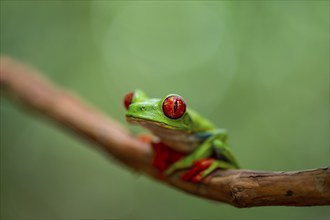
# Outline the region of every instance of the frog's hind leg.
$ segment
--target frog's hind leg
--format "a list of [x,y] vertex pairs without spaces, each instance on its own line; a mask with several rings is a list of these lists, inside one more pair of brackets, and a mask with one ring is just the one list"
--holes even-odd
[[230,150],[226,145],[225,143],[218,139],[213,140],[213,147],[215,155],[215,157],[208,167],[192,178],[191,179],[192,182],[199,182],[204,178],[217,169],[236,169],[240,168],[235,158],[232,154]]
[[226,144],[222,141],[218,139],[215,139],[213,142],[213,147],[216,159],[219,161],[222,161],[231,164],[234,168],[238,169],[239,167],[238,163],[233,155],[231,151]]
[[[178,161],[169,167],[165,172],[166,175],[169,175],[175,171],[181,169],[192,167],[192,170],[185,175],[184,176],[192,180],[195,178],[191,176],[202,176],[202,178],[206,176],[216,169],[218,168],[227,169],[231,169],[238,168],[237,162],[234,157],[230,151],[226,146],[225,141],[227,136],[225,132],[221,131],[215,130],[197,149],[187,156]],[[215,154],[215,158],[212,158],[212,154]],[[202,163],[197,162],[202,160]],[[206,159],[208,162],[205,162]],[[208,165],[204,164],[207,163]]]

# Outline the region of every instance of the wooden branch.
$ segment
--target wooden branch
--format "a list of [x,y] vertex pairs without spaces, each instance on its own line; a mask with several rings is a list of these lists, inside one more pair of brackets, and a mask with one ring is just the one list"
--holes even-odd
[[[33,70],[24,65],[5,57],[0,57],[0,79],[1,91],[5,91],[9,95],[15,97],[19,102],[49,119],[58,123],[84,137],[94,142],[94,146],[101,148],[129,167],[135,170],[157,179],[157,170],[151,166],[152,153],[150,146],[133,137],[123,126],[84,103],[69,93],[57,88]],[[220,170],[215,172],[201,183],[195,184],[181,180],[180,176],[183,172],[177,172],[172,176],[160,181],[171,185],[176,188],[198,196],[227,203],[237,207],[270,206],[278,205],[293,206],[303,206],[330,205],[330,168],[318,168],[320,169],[291,172],[268,172],[244,170]]]

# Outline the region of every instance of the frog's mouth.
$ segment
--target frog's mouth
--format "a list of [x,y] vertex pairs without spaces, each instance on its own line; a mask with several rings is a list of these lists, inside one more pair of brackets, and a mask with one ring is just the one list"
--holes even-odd
[[200,140],[190,133],[177,127],[168,125],[164,123],[155,121],[148,119],[142,118],[138,118],[126,115],[126,119],[129,123],[134,124],[138,124],[144,127],[150,131],[156,136],[164,143],[168,146],[177,151],[186,153],[190,152],[194,149],[200,144]]
[[180,129],[174,126],[169,125],[161,122],[154,121],[150,119],[142,118],[138,118],[130,116],[126,116],[126,119],[128,123],[133,124],[137,124],[142,126],[148,129],[153,130],[163,129],[176,130],[180,130]]
[[188,133],[181,128],[171,125],[166,124],[161,122],[156,121],[146,118],[138,118],[127,115],[126,114],[126,119],[128,123],[133,124],[138,124],[154,133],[174,133],[179,134],[176,132]]

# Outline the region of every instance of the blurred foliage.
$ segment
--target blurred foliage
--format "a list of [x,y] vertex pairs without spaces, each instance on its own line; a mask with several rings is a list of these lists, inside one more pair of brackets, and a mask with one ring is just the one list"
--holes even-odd
[[[46,74],[52,80],[59,85],[73,91],[98,108],[125,124],[122,98],[126,92],[140,87],[152,97],[163,97],[170,93],[177,93],[183,96],[189,105],[221,127],[228,128],[230,136],[230,143],[242,166],[248,169],[267,170],[297,170],[329,166],[329,1],[212,1],[208,2],[186,1],[153,2],[107,1],[1,1],[1,52],[31,64]],[[258,219],[329,219],[329,207],[296,208],[292,207],[269,207],[246,209],[236,209],[227,205],[203,200],[177,191],[131,172],[104,156],[70,133],[14,104],[5,96],[1,96],[1,219],[44,219],[131,218]],[[142,130],[128,125],[126,126],[138,133]]]

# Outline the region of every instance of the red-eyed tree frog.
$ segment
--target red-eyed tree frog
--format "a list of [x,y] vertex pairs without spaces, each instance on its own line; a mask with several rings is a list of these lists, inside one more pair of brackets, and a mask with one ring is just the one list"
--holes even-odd
[[174,171],[191,168],[181,177],[186,181],[199,182],[205,177],[217,169],[238,169],[239,167],[237,162],[227,145],[227,134],[225,129],[216,129],[212,123],[193,110],[187,107],[185,101],[179,95],[173,94],[169,95],[162,99],[150,98],[141,90],[127,93],[124,99],[124,104],[127,110],[126,118],[129,123],[141,125],[147,129],[156,136],[159,140],[151,142],[154,150],[153,165],[159,170],[161,175],[171,175]]

